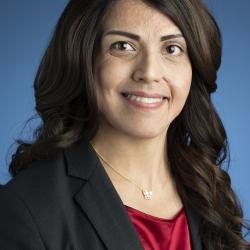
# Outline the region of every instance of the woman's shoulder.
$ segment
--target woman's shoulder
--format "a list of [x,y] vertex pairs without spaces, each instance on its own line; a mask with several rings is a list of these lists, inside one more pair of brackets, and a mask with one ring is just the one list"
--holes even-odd
[[[0,236],[0,244],[7,247],[3,249],[45,249],[40,235],[40,231],[43,231],[43,237],[48,229],[48,223],[56,224],[55,215],[59,213],[62,202],[63,199],[67,200],[67,192],[62,188],[66,178],[64,159],[62,153],[59,153],[48,159],[36,161],[32,163],[21,171],[6,184],[0,187],[0,233],[3,237]],[[29,240],[27,240],[27,235],[29,235]]]
[[54,189],[54,186],[58,183],[57,179],[64,178],[65,174],[65,167],[64,160],[62,152],[59,152],[49,158],[41,160],[37,160],[33,162],[23,169],[17,174],[8,182],[0,188],[0,194],[3,192],[8,193],[10,197],[11,195],[26,199],[28,198],[32,199],[35,196],[42,196]]

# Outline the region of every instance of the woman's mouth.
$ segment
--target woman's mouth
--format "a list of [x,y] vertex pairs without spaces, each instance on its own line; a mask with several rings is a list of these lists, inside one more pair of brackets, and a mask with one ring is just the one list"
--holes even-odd
[[147,110],[158,108],[166,101],[167,97],[148,97],[137,95],[125,93],[122,93],[122,95],[130,105],[134,106],[134,107],[146,110],[149,109]]

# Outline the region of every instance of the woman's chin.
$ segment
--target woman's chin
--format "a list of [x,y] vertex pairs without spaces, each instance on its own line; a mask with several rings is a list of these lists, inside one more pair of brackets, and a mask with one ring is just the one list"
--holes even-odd
[[161,136],[166,135],[166,130],[163,131],[159,129],[148,129],[150,128],[145,129],[141,128],[143,129],[133,129],[133,131],[124,131],[127,135],[140,139],[152,139]]

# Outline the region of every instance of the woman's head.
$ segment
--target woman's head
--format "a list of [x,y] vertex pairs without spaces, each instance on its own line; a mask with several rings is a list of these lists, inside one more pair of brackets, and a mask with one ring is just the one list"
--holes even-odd
[[[94,74],[97,99],[102,118],[100,122],[105,124],[105,130],[114,131],[136,137],[146,138],[149,137],[161,137],[166,135],[166,131],[169,125],[181,111],[188,95],[191,84],[192,76],[192,70],[185,40],[179,28],[165,15],[141,1],[135,0],[128,0],[124,1],[120,0],[113,4],[108,13],[102,22],[101,33],[97,55],[95,59],[94,70]],[[137,98],[144,95],[160,95],[157,99],[144,100]],[[150,108],[145,107],[144,101],[151,101]]]
[[[48,129],[53,127],[53,130],[59,133],[66,133],[71,127],[78,131],[78,135],[84,133],[93,138],[99,126],[98,111],[102,110],[115,124],[126,132],[131,132],[130,124],[137,124],[145,134],[138,134],[138,136],[153,136],[163,132],[180,112],[187,97],[193,76],[192,85],[203,85],[198,87],[208,93],[215,90],[216,71],[220,63],[220,36],[216,24],[201,1],[195,0],[184,0],[180,1],[172,0],[149,0],[145,1],[137,0],[99,0],[93,1],[71,0],[65,10],[58,24],[51,42],[44,57],[35,81],[36,107]],[[158,112],[150,112],[151,116],[135,113],[128,114],[128,110],[121,107],[122,99],[118,100],[117,92],[143,90],[148,93],[160,93],[169,98]],[[127,56],[119,55],[114,50],[107,50],[108,45],[121,39],[132,42],[135,52],[127,52]],[[141,42],[120,36],[108,35],[104,36],[105,31],[112,29],[126,30],[141,36]],[[159,42],[160,36],[168,34],[180,34],[184,36],[166,41]],[[180,56],[170,56],[169,49],[174,50],[176,55],[179,46],[184,50]],[[125,119],[130,119],[130,123],[117,122],[121,116]],[[175,101],[170,111],[171,100]],[[131,50],[130,45],[126,44],[127,50]],[[115,49],[122,44],[115,44]],[[97,103],[99,94],[99,109]],[[167,46],[176,44],[178,46]]]

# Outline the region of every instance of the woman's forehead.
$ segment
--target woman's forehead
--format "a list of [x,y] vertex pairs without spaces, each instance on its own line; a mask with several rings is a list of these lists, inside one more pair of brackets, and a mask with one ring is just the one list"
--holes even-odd
[[109,29],[126,29],[129,31],[136,31],[145,30],[153,30],[157,32],[170,32],[177,33],[175,32],[181,33],[180,30],[170,18],[162,13],[158,10],[154,8],[139,0],[117,0],[115,4],[111,6],[106,17],[104,18],[103,23],[103,28],[106,32]]

